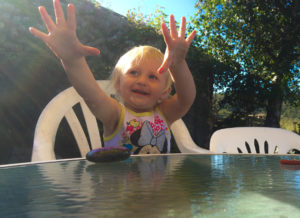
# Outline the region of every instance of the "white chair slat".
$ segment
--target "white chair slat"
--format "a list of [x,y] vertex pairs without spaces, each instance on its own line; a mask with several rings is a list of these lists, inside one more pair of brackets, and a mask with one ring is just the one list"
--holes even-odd
[[84,157],[90,150],[89,146],[88,141],[81,125],[73,109],[72,109],[68,111],[65,116],[68,123],[71,129],[77,144],[80,151],[82,157]]
[[92,149],[101,148],[102,146],[99,129],[96,118],[95,117],[83,100],[80,103],[85,120],[87,126],[88,134],[89,132],[89,137],[91,144]]

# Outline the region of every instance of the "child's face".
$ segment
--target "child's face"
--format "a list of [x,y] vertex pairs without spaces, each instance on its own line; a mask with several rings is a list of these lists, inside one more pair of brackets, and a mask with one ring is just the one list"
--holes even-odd
[[159,101],[162,101],[169,96],[169,90],[166,90],[168,73],[158,74],[157,71],[160,66],[162,62],[157,59],[150,59],[144,58],[138,62],[132,61],[126,69],[124,73],[120,76],[120,80],[116,87],[120,94],[124,102],[125,106],[136,112],[145,112],[153,110]]

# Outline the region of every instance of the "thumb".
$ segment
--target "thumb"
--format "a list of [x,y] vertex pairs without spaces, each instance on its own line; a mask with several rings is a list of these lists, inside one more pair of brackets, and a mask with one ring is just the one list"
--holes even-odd
[[82,48],[82,52],[84,56],[95,56],[100,54],[100,50],[94,47],[88,46],[83,46]]
[[159,66],[158,73],[161,74],[167,71],[171,64],[171,60],[168,55],[164,60],[160,67]]

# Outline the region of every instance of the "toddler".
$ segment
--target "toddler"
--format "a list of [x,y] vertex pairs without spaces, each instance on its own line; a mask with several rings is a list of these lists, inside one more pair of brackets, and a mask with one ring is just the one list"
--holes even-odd
[[[65,19],[59,0],[53,0],[56,19],[55,24],[43,6],[38,9],[49,33],[44,33],[32,27],[29,29],[32,34],[43,41],[55,54],[61,61],[69,80],[76,90],[83,98],[94,115],[103,123],[104,133],[104,147],[118,145],[128,147],[133,154],[142,154],[165,153],[170,152],[170,131],[169,127],[172,123],[186,114],[195,99],[196,91],[193,78],[185,60],[186,53],[196,33],[194,30],[186,39],[186,21],[183,16],[180,28],[178,33],[173,15],[170,16],[170,32],[164,22],[161,27],[167,49],[164,56],[157,48],[149,46],[141,46],[133,48],[122,56],[117,63],[112,76],[112,84],[121,97],[121,103],[109,96],[99,87],[85,59],[89,55],[97,55],[101,52],[96,48],[82,45],[76,36],[76,24],[75,9],[73,5],[69,4],[67,10],[69,18]],[[176,93],[170,97],[172,80],[173,80]]]

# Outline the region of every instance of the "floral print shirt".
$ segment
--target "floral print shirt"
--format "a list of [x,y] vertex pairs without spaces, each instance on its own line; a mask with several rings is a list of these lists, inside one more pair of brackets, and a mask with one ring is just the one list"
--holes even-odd
[[104,147],[117,146],[124,146],[130,149],[133,154],[151,154],[170,153],[170,141],[171,137],[170,130],[167,124],[163,115],[157,107],[153,112],[137,113],[129,109],[122,105],[122,111],[120,120],[118,125],[116,129],[113,134],[107,137],[104,137]]

